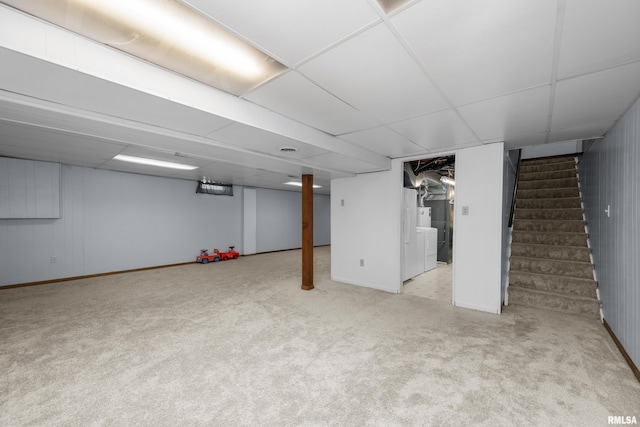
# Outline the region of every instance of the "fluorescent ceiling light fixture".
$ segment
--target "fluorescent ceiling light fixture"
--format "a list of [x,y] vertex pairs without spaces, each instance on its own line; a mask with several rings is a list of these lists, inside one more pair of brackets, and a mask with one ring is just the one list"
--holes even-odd
[[198,168],[197,166],[193,166],[189,165],[171,162],[152,159],[132,156],[118,154],[112,159],[122,161],[140,164],[168,168],[183,170],[194,170]]
[[[294,186],[301,187],[302,187],[303,184],[300,182],[290,181],[283,184],[288,185]],[[322,188],[322,186],[313,184],[313,189]]]
[[232,94],[239,95],[283,72],[286,67],[208,18],[176,0],[48,0],[44,1],[0,0],[1,2],[59,26],[152,63]]
[[443,184],[447,184],[453,186],[455,186],[455,181],[448,177],[444,176],[440,178],[440,180]]

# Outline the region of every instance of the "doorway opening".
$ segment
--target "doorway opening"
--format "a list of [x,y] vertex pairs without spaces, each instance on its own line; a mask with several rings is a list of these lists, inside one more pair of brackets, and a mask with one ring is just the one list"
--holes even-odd
[[403,177],[402,249],[403,285],[402,293],[433,299],[451,304],[453,300],[452,284],[453,274],[453,244],[455,189],[455,155],[449,155],[404,162]]

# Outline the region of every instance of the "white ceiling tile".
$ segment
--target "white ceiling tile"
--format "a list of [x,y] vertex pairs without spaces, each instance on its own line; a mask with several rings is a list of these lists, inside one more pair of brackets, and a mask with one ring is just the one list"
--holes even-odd
[[617,0],[613,1],[591,0],[567,0],[566,3],[558,72],[558,77],[562,79],[568,77],[605,69],[633,61],[640,60],[640,26],[638,22],[640,18],[640,2],[636,0]]
[[28,146],[24,147],[0,146],[0,156],[11,157],[34,160],[46,161],[51,162],[90,167],[98,167],[105,161],[97,159],[95,155],[90,154],[86,155],[70,153],[63,153],[51,150],[43,150]]
[[[279,186],[283,186],[280,188],[292,191],[300,191],[300,188],[293,187],[288,185],[284,185],[285,182],[291,182],[289,181],[300,182],[302,177],[299,175],[296,176],[277,173],[268,173],[255,178],[259,179],[261,183],[267,183]],[[328,186],[328,181],[320,178],[314,175],[313,177],[314,185]]]
[[34,149],[62,154],[88,155],[92,155],[98,160],[110,158],[117,154],[127,146],[123,144],[117,144],[97,138],[91,138],[66,132],[44,128],[33,127],[24,124],[8,122],[0,120],[0,147],[29,147]]
[[602,136],[614,125],[615,121],[612,120],[604,122],[587,124],[588,125],[571,128],[557,129],[551,131],[550,134],[549,142],[557,142],[578,139],[582,140],[583,139],[597,138]]
[[122,144],[115,144],[96,138],[89,138],[55,130],[32,127],[25,125],[0,121],[0,155],[10,156],[92,167],[97,167],[123,150],[126,146]]
[[[173,178],[183,179],[190,180],[194,181],[199,181],[202,177],[201,169],[198,169],[191,171],[171,170],[167,170],[167,176]],[[197,183],[195,182],[193,184],[193,190],[195,194],[197,187]],[[164,174],[161,176],[165,176]]]
[[480,2],[473,0],[431,0],[421,2],[404,10],[392,18],[392,23],[407,41],[434,78],[435,82],[456,106],[531,87],[550,83],[551,77],[557,2],[550,0],[497,0]]
[[459,107],[459,112],[481,140],[498,139],[503,139],[513,136],[538,132],[544,132],[547,128],[550,90],[550,86],[544,86],[529,90],[515,93]]
[[340,138],[391,158],[407,156],[426,152],[426,149],[416,144],[386,126],[341,135]]
[[560,81],[557,86],[551,130],[575,127],[597,122],[602,122],[617,119],[640,94],[640,62],[630,64],[600,72]]
[[[327,150],[307,144],[279,135],[249,126],[237,123],[207,135],[207,137],[227,143],[231,146],[242,147],[253,151],[290,159],[300,159],[328,152]],[[298,151],[291,153],[284,153],[279,150],[283,147],[292,147]]]
[[380,24],[360,34],[303,65],[299,70],[319,85],[357,109],[366,113],[383,123],[389,123],[444,109],[448,106],[418,66],[406,52],[385,25]]
[[320,2],[313,0],[274,0],[270,1],[256,0],[187,0],[186,2],[243,36],[260,48],[290,66],[294,65],[317,52],[379,19],[373,8],[364,0],[324,0]]
[[[209,144],[206,139],[189,140],[189,135],[169,131],[164,129],[140,125],[136,127],[125,127],[123,122],[104,122],[48,110],[8,108],[5,104],[0,104],[0,113],[15,120],[24,119],[29,120],[38,127],[60,126],[60,131],[51,130],[53,135],[58,132],[69,135],[73,135],[83,141],[99,140],[106,143],[124,146],[128,145],[151,150],[160,154],[167,153],[171,155],[178,153],[197,158],[225,161],[240,164],[246,160],[254,163],[267,162],[262,155],[256,159],[256,155],[248,152],[239,152],[231,146],[225,148],[211,139]],[[47,132],[42,136],[35,139],[45,143],[50,143],[55,136],[51,136]],[[291,165],[282,163],[287,170]],[[315,154],[319,152],[313,150],[308,154]],[[276,167],[274,162],[270,162],[271,167]]]
[[217,157],[217,161],[222,162],[231,163],[240,166],[240,165],[265,171],[276,171],[284,173],[296,173],[299,169],[298,165],[267,157],[261,156],[230,150],[229,152]]
[[85,110],[142,123],[154,125],[198,135],[203,135],[233,122],[230,120],[162,98],[135,90],[73,70],[0,48],[0,60],[11,62],[13,66],[26,71],[17,73],[6,67],[0,67],[0,87],[5,90]]
[[477,137],[470,131],[462,120],[451,110],[443,111],[418,117],[400,122],[390,125],[395,131],[423,147],[429,150],[471,145],[480,143]]
[[363,173],[381,170],[376,166],[358,159],[348,157],[335,153],[331,152],[329,153],[323,154],[306,159],[319,167],[321,167],[338,170],[339,171],[353,171],[356,173]]
[[137,157],[149,158],[151,159],[171,162],[199,167],[212,163],[207,159],[188,157],[180,157],[173,154],[159,151],[153,149],[131,146],[124,149],[120,154]]
[[359,130],[376,125],[373,120],[369,119],[363,114],[309,81],[296,72],[289,72],[265,84],[245,97],[251,101],[303,123],[333,135]]
[[544,144],[546,142],[547,132],[537,132],[539,133],[534,133],[522,135],[514,136],[504,140],[503,141],[505,145],[505,149],[513,149],[526,147],[528,146]]
[[250,177],[262,175],[269,172],[247,167],[242,165],[238,165],[216,162],[212,162],[202,167],[202,173],[208,177],[214,177],[214,175],[226,175],[243,178],[246,177]]

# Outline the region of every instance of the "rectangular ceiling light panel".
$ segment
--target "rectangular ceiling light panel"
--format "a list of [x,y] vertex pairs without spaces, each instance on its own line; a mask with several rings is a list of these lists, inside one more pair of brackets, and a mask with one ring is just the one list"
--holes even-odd
[[[291,181],[283,183],[286,185],[289,185],[298,187],[302,187],[303,186],[302,182],[292,181]],[[322,188],[322,186],[313,184],[312,187],[313,188],[315,189]]]
[[234,95],[239,95],[283,72],[287,68],[274,59],[240,39],[217,24],[176,0],[50,0],[44,1],[0,0],[0,2],[94,40]]
[[125,155],[119,154],[112,159],[122,161],[139,164],[168,168],[182,170],[194,170],[199,168],[196,166],[189,165],[178,163],[145,158]]

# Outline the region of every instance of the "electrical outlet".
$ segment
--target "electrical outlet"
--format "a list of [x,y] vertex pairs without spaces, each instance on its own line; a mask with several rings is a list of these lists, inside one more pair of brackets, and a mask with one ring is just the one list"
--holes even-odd
[[341,206],[344,206],[345,204],[345,203],[344,199],[341,199]]
[[364,259],[360,259],[360,266],[363,267],[364,267]]
[[52,263],[57,263],[57,257],[53,256],[50,258],[51,262]]

